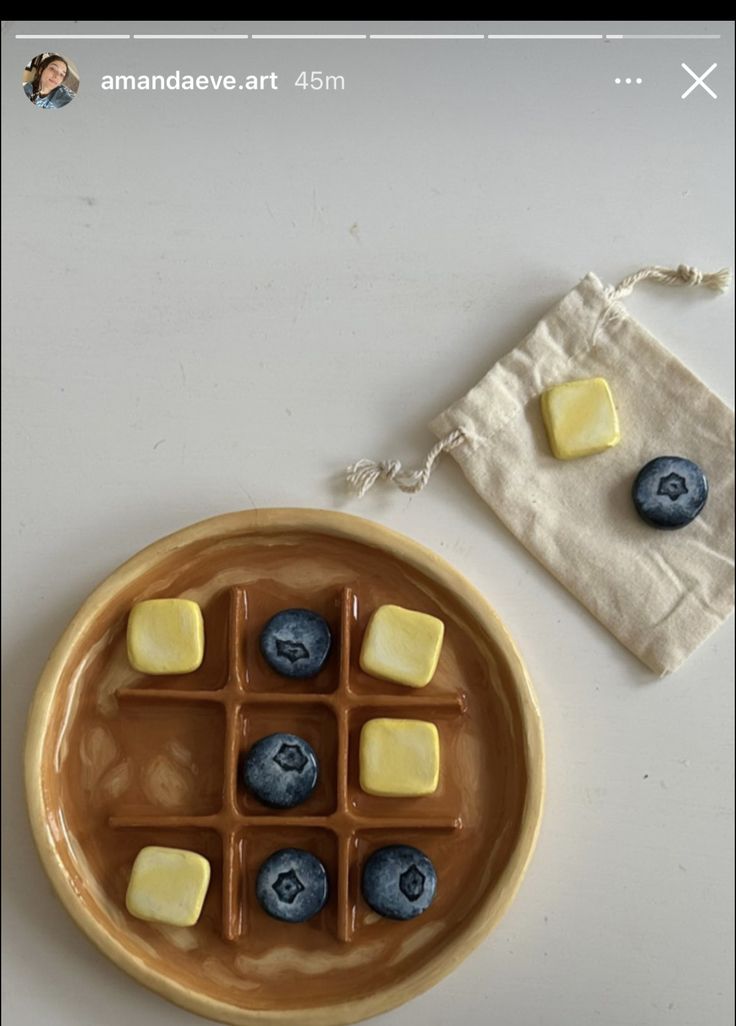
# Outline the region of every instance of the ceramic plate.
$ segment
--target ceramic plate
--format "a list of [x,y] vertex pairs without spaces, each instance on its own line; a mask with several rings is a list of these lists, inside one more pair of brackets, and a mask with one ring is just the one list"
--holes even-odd
[[[32,709],[26,748],[26,782],[31,821],[44,866],[68,911],[97,945],[131,976],[193,1012],[232,1024],[265,1023],[330,1026],[356,1021],[398,1005],[434,984],[480,942],[510,903],[531,856],[541,813],[543,782],[542,730],[532,688],[512,640],[484,599],[458,572],[429,550],[376,524],[339,513],[296,509],[251,511],[215,517],[158,541],[115,571],[88,599],[64,633],[42,675]],[[375,717],[415,718],[435,722],[440,736],[440,782],[435,794],[420,798],[384,798],[363,793],[358,782],[358,738],[363,724]],[[139,921],[126,912],[125,896],[134,856],[147,844],[191,849],[208,858],[213,874],[201,916],[195,927],[175,928]],[[445,636],[438,668],[430,684],[418,690],[375,679],[360,671],[358,659],[365,625],[375,607],[388,603],[432,614],[445,622]],[[205,620],[205,658],[197,672],[153,678],[132,669],[126,655],[126,623],[131,607],[141,599],[184,597],[200,603]],[[270,810],[240,788],[238,763],[254,741],[278,730],[309,740],[320,762],[320,781],[309,799],[296,809]],[[361,897],[362,867],[375,849],[400,842],[419,848],[433,860],[438,880],[435,901],[420,917],[403,922],[381,918]],[[268,917],[254,897],[257,870],[270,853],[285,847],[305,848],[319,857],[328,871],[329,898],[321,913],[304,923],[288,924]],[[291,607],[309,608],[327,618],[335,642],[320,675],[304,680],[281,678],[265,663],[257,640],[272,614]]]

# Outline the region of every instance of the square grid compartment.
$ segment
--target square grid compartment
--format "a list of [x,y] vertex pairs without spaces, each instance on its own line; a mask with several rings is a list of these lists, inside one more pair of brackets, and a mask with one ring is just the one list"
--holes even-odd
[[[265,621],[263,609],[249,610],[249,597],[257,607],[260,589],[229,588],[226,652],[220,688],[197,687],[198,670],[188,676],[187,687],[133,687],[118,692],[120,700],[137,703],[138,708],[196,704],[221,707],[225,717],[224,780],[220,809],[207,814],[154,815],[150,813],[111,817],[110,824],[114,829],[165,831],[171,844],[197,830],[214,831],[221,841],[221,934],[224,940],[237,941],[257,916],[253,876],[256,862],[281,846],[287,836],[292,844],[312,830],[329,855],[327,868],[335,884],[321,921],[342,943],[352,941],[359,904],[359,839],[376,832],[376,837],[394,837],[386,843],[400,843],[404,832],[454,832],[461,828],[460,818],[433,814],[431,797],[404,804],[404,800],[374,798],[369,804],[355,800],[360,792],[355,774],[356,726],[372,716],[431,717],[443,724],[465,711],[461,694],[397,694],[393,686],[377,681],[374,694],[351,686],[351,642],[358,627],[358,598],[350,587],[339,592],[339,639],[336,688],[320,692],[296,690],[303,683],[294,681],[294,690],[286,691],[281,683],[269,689],[269,676],[259,673],[260,662],[252,655],[258,644],[258,625]],[[264,733],[258,723],[265,713],[271,722],[275,710],[283,718],[278,730],[291,731],[290,714],[322,713],[332,738],[325,777],[333,790],[305,803],[305,809],[278,811],[259,806],[238,788],[239,764],[246,747]],[[403,808],[390,811],[397,800]]]

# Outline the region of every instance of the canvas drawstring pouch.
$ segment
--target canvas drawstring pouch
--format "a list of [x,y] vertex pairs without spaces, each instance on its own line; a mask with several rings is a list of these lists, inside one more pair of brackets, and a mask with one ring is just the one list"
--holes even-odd
[[[348,469],[348,484],[360,497],[379,479],[390,481],[405,492],[417,492],[426,485],[438,456],[449,451],[480,496],[518,539],[599,621],[645,664],[662,676],[674,670],[714,631],[733,609],[734,414],[716,395],[625,310],[621,301],[642,281],[725,290],[731,277],[726,270],[707,275],[688,266],[672,269],[650,266],[608,288],[591,272],[556,305],[518,346],[494,365],[476,386],[432,421],[430,428],[439,438],[420,470],[404,471],[398,461],[360,460]],[[608,384],[620,426],[620,441],[603,451],[571,460],[554,457],[542,414],[541,396],[554,385],[603,378]],[[641,468],[658,456],[684,457],[701,467],[708,481],[708,497],[700,515],[680,530],[659,530],[641,518],[632,500],[632,487]]]

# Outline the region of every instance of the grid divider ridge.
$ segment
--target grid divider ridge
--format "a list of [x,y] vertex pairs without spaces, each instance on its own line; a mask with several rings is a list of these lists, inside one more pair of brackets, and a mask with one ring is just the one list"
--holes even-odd
[[244,912],[242,899],[244,860],[244,845],[234,821],[238,814],[237,788],[241,730],[240,721],[247,680],[247,670],[244,660],[243,642],[247,642],[246,636],[248,613],[247,592],[242,588],[233,588],[230,593],[227,640],[227,678],[223,689],[225,696],[226,735],[224,756],[223,811],[230,821],[221,828],[223,866],[222,871],[222,937],[233,942],[241,935],[244,924]]

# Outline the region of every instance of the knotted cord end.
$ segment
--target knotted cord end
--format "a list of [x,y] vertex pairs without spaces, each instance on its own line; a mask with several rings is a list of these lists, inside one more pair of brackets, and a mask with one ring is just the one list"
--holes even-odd
[[413,494],[422,490],[428,482],[435,463],[442,452],[450,451],[465,441],[465,435],[461,428],[456,428],[441,439],[430,451],[423,466],[415,470],[404,471],[401,462],[397,460],[376,461],[364,458],[349,466],[346,473],[346,479],[349,490],[358,498],[362,498],[378,480],[392,481],[402,492]]

